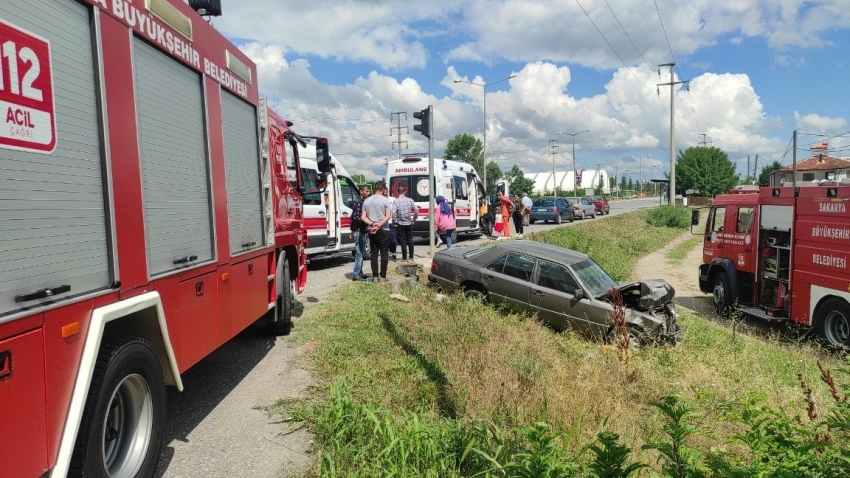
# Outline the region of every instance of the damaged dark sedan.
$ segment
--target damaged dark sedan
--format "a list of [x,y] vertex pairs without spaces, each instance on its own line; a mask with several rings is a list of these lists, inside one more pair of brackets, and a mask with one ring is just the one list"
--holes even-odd
[[494,246],[481,248],[455,247],[437,253],[432,263],[428,281],[445,289],[459,289],[469,296],[535,315],[546,324],[557,330],[572,329],[591,337],[602,337],[608,343],[614,342],[611,295],[614,289],[619,291],[625,307],[625,318],[633,344],[639,346],[655,343],[675,345],[681,341],[683,335],[673,303],[674,288],[661,279],[616,283],[602,268],[586,255],[572,250],[533,241],[508,241]]

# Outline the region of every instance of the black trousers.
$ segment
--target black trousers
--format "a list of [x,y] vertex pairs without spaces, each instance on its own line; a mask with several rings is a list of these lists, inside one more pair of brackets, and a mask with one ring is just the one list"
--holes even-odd
[[[380,229],[377,233],[369,235],[371,255],[371,268],[373,277],[381,277],[386,278],[387,268],[388,270],[389,249],[391,240],[390,231],[385,229]],[[378,256],[380,253],[380,270],[379,267]]]
[[409,258],[413,259],[414,250],[412,224],[410,225],[397,225],[396,232],[398,242],[401,247],[402,256],[405,261]]
[[521,212],[517,211],[512,214],[514,226],[517,234],[523,234],[523,218]]

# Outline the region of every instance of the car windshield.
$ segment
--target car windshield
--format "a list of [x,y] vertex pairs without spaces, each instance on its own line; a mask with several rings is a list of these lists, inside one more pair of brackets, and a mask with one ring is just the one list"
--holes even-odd
[[600,266],[590,259],[588,259],[573,266],[574,270],[585,286],[589,288],[591,293],[594,297],[607,292],[615,286],[615,282]]
[[564,199],[568,200],[570,203],[575,204],[579,204],[581,203],[581,199],[577,197],[569,197]]
[[539,198],[533,202],[533,206],[536,207],[552,207],[554,204],[554,200],[550,198],[547,199]]
[[600,201],[603,199],[599,196],[588,196],[587,199],[591,201]]

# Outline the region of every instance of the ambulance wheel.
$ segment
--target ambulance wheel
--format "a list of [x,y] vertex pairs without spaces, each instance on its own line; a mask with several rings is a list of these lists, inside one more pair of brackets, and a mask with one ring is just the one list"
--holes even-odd
[[368,238],[367,238],[365,242],[365,252],[363,256],[363,261],[367,261],[371,260],[371,253],[370,242]]
[[453,246],[457,244],[458,240],[458,234],[457,229],[453,229],[451,237],[452,243]]
[[151,344],[140,338],[126,338],[104,344],[98,355],[73,454],[69,476],[128,478],[139,476],[153,476],[159,459],[165,420],[166,394],[162,369]]
[[733,300],[733,295],[728,278],[725,272],[719,272],[715,275],[713,289],[713,301],[716,313],[721,316],[728,308],[732,306]]
[[292,328],[292,306],[294,301],[293,286],[291,279],[289,264],[287,258],[284,258],[281,268],[281,274],[280,279],[282,287],[282,292],[277,298],[274,316],[271,321],[267,323],[269,330],[272,335],[279,336],[290,335]]
[[841,299],[833,297],[826,300],[819,306],[815,315],[815,330],[819,338],[823,340],[826,345],[830,347],[837,348],[848,345],[848,337],[850,337],[850,307],[847,302]]

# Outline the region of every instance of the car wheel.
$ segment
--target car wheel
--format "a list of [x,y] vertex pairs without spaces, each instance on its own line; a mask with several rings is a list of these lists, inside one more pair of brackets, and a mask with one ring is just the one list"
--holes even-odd
[[267,326],[271,334],[277,336],[290,335],[292,327],[292,306],[294,299],[293,288],[289,266],[288,259],[284,258],[281,268],[281,276],[279,279],[282,285],[282,293],[277,299],[273,317],[271,321],[267,322]]
[[485,291],[481,289],[481,287],[476,284],[475,286],[468,286],[464,288],[464,294],[470,302],[487,303],[487,295]]
[[828,346],[832,348],[838,348],[848,345],[848,338],[850,338],[850,307],[847,302],[841,299],[833,297],[825,301],[819,306],[815,317],[814,328],[819,338]]
[[585,211],[583,209],[581,212],[581,219],[584,220],[586,219]]
[[363,255],[363,261],[367,261],[371,260],[371,253],[370,242],[367,237],[367,239],[365,243],[365,251]]
[[102,347],[98,355],[78,434],[73,452],[70,474],[75,476],[118,477],[153,476],[159,459],[165,419],[166,393],[162,369],[151,344],[142,339],[133,337],[109,342]]
[[557,223],[555,224],[561,224],[562,222],[562,217],[560,213],[556,216],[555,222]]
[[529,224],[531,225],[535,224],[536,220],[529,219]]
[[574,213],[570,215],[569,223],[570,221],[570,223],[574,222],[575,218],[575,214]]
[[721,315],[733,304],[733,293],[730,286],[729,280],[725,272],[720,272],[715,275],[713,290],[713,300],[716,313]]
[[596,218],[597,214],[595,210],[594,211],[592,214],[591,218]]
[[[629,324],[627,325],[628,335],[628,349],[632,351],[636,351],[640,350],[646,341],[646,334],[637,326]],[[620,348],[619,340],[613,327],[608,330],[605,336],[605,343],[616,348]]]

